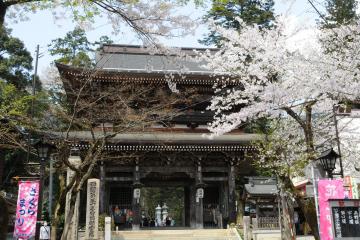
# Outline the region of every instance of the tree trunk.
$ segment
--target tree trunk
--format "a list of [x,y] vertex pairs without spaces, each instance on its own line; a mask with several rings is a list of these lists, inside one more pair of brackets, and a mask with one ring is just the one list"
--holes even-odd
[[8,6],[2,1],[0,1],[0,28],[4,27],[5,17],[7,10]]
[[286,192],[287,192],[283,182],[281,182],[280,185],[280,193],[281,211],[281,215],[278,217],[281,217],[281,228],[282,232],[281,234],[282,240],[295,240],[296,236],[296,235],[294,231],[293,214],[293,205],[291,202],[291,200]]
[[[70,207],[69,211],[67,215],[67,219],[65,219],[64,228],[61,238],[61,240],[66,240],[71,238],[68,238],[69,230],[72,223],[72,221],[74,214],[76,210],[75,208],[78,194],[71,193]],[[78,220],[76,219],[75,219],[76,221]],[[75,225],[77,225],[76,223]],[[72,238],[71,240],[73,240]],[[77,197],[74,197],[75,196]],[[77,229],[76,230],[77,232]]]
[[307,222],[308,223],[313,235],[316,240],[319,240],[319,234],[317,221],[316,208],[313,200],[304,200],[303,197],[298,194],[298,190],[294,187],[290,178],[288,177],[282,177],[281,180],[282,181],[284,185],[284,189],[286,189],[294,194],[296,202],[302,211]]
[[51,238],[52,240],[56,240],[57,238],[57,228],[58,230],[61,215],[60,214],[61,207],[64,206],[65,198],[64,196],[66,196],[65,181],[64,176],[61,174],[59,174],[59,189],[60,187],[59,193],[60,191],[59,197],[56,203],[54,214],[52,220],[53,218],[52,225]]
[[0,239],[6,239],[8,224],[9,220],[8,215],[8,209],[7,204],[4,198],[0,195],[0,213],[1,211],[0,218]]
[[4,171],[5,163],[5,152],[2,150],[0,150],[0,189],[1,189]]
[[317,216],[316,212],[315,201],[312,199],[305,200],[305,199],[298,197],[296,199],[297,203],[301,209],[310,228],[315,239],[318,240],[320,239],[318,227]]

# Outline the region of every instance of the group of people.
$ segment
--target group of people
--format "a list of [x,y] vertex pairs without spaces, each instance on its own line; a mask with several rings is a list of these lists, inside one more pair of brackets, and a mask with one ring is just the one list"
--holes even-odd
[[142,213],[142,217],[141,226],[144,227],[160,227],[167,226],[165,227],[175,226],[175,220],[172,218],[168,216],[162,221],[158,222],[157,219],[148,217],[143,214]]
[[[133,219],[133,214],[132,210],[128,209],[120,209],[119,206],[115,206],[115,207],[112,212],[112,216],[114,221],[115,227],[115,228],[120,229],[131,227],[131,226]],[[141,227],[160,227],[167,226],[165,227],[175,226],[175,220],[168,216],[161,221],[156,220],[158,219],[148,217],[143,212],[141,220]]]
[[121,209],[117,206],[116,205],[113,211],[113,216],[115,227],[118,229],[122,229],[131,226],[131,225],[133,218],[133,214],[131,210],[129,209]]

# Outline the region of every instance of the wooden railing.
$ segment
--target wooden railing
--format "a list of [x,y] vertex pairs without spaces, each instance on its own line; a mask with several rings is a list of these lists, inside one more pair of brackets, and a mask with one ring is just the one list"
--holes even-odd
[[279,229],[279,218],[277,217],[258,217],[257,220],[257,228],[260,229]]

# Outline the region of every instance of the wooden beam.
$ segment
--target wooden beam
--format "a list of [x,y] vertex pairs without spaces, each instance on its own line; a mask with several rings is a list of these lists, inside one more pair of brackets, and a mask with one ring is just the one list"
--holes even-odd
[[228,179],[228,177],[203,177],[203,179],[202,177],[203,181],[209,181],[207,182],[214,181],[227,181]]
[[106,166],[106,172],[133,172],[133,167],[129,166]]
[[107,181],[120,182],[129,181],[133,181],[133,177],[105,177],[106,182]]
[[100,197],[99,195],[100,203],[100,214],[101,214],[105,213],[106,209],[105,202],[105,190],[106,178],[105,167],[103,162],[101,162],[100,167]]
[[[139,166],[139,171],[142,172],[152,172],[150,171],[157,172],[165,172],[169,173],[170,172],[193,172],[195,171],[193,166],[183,166],[181,167],[177,166],[170,165],[166,166],[147,166],[145,167]],[[131,172],[133,171],[133,167],[129,166],[108,166],[105,168],[107,173],[108,172]],[[228,167],[226,166],[207,166],[203,167],[202,172],[228,172]]]

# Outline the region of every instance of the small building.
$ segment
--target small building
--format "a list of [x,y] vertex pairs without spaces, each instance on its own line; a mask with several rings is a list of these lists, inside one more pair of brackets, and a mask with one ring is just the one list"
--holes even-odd
[[248,177],[248,183],[244,185],[243,200],[245,205],[244,216],[250,216],[250,219],[256,219],[257,228],[279,228],[279,210],[278,206],[279,202],[279,192],[276,179],[272,177]]

